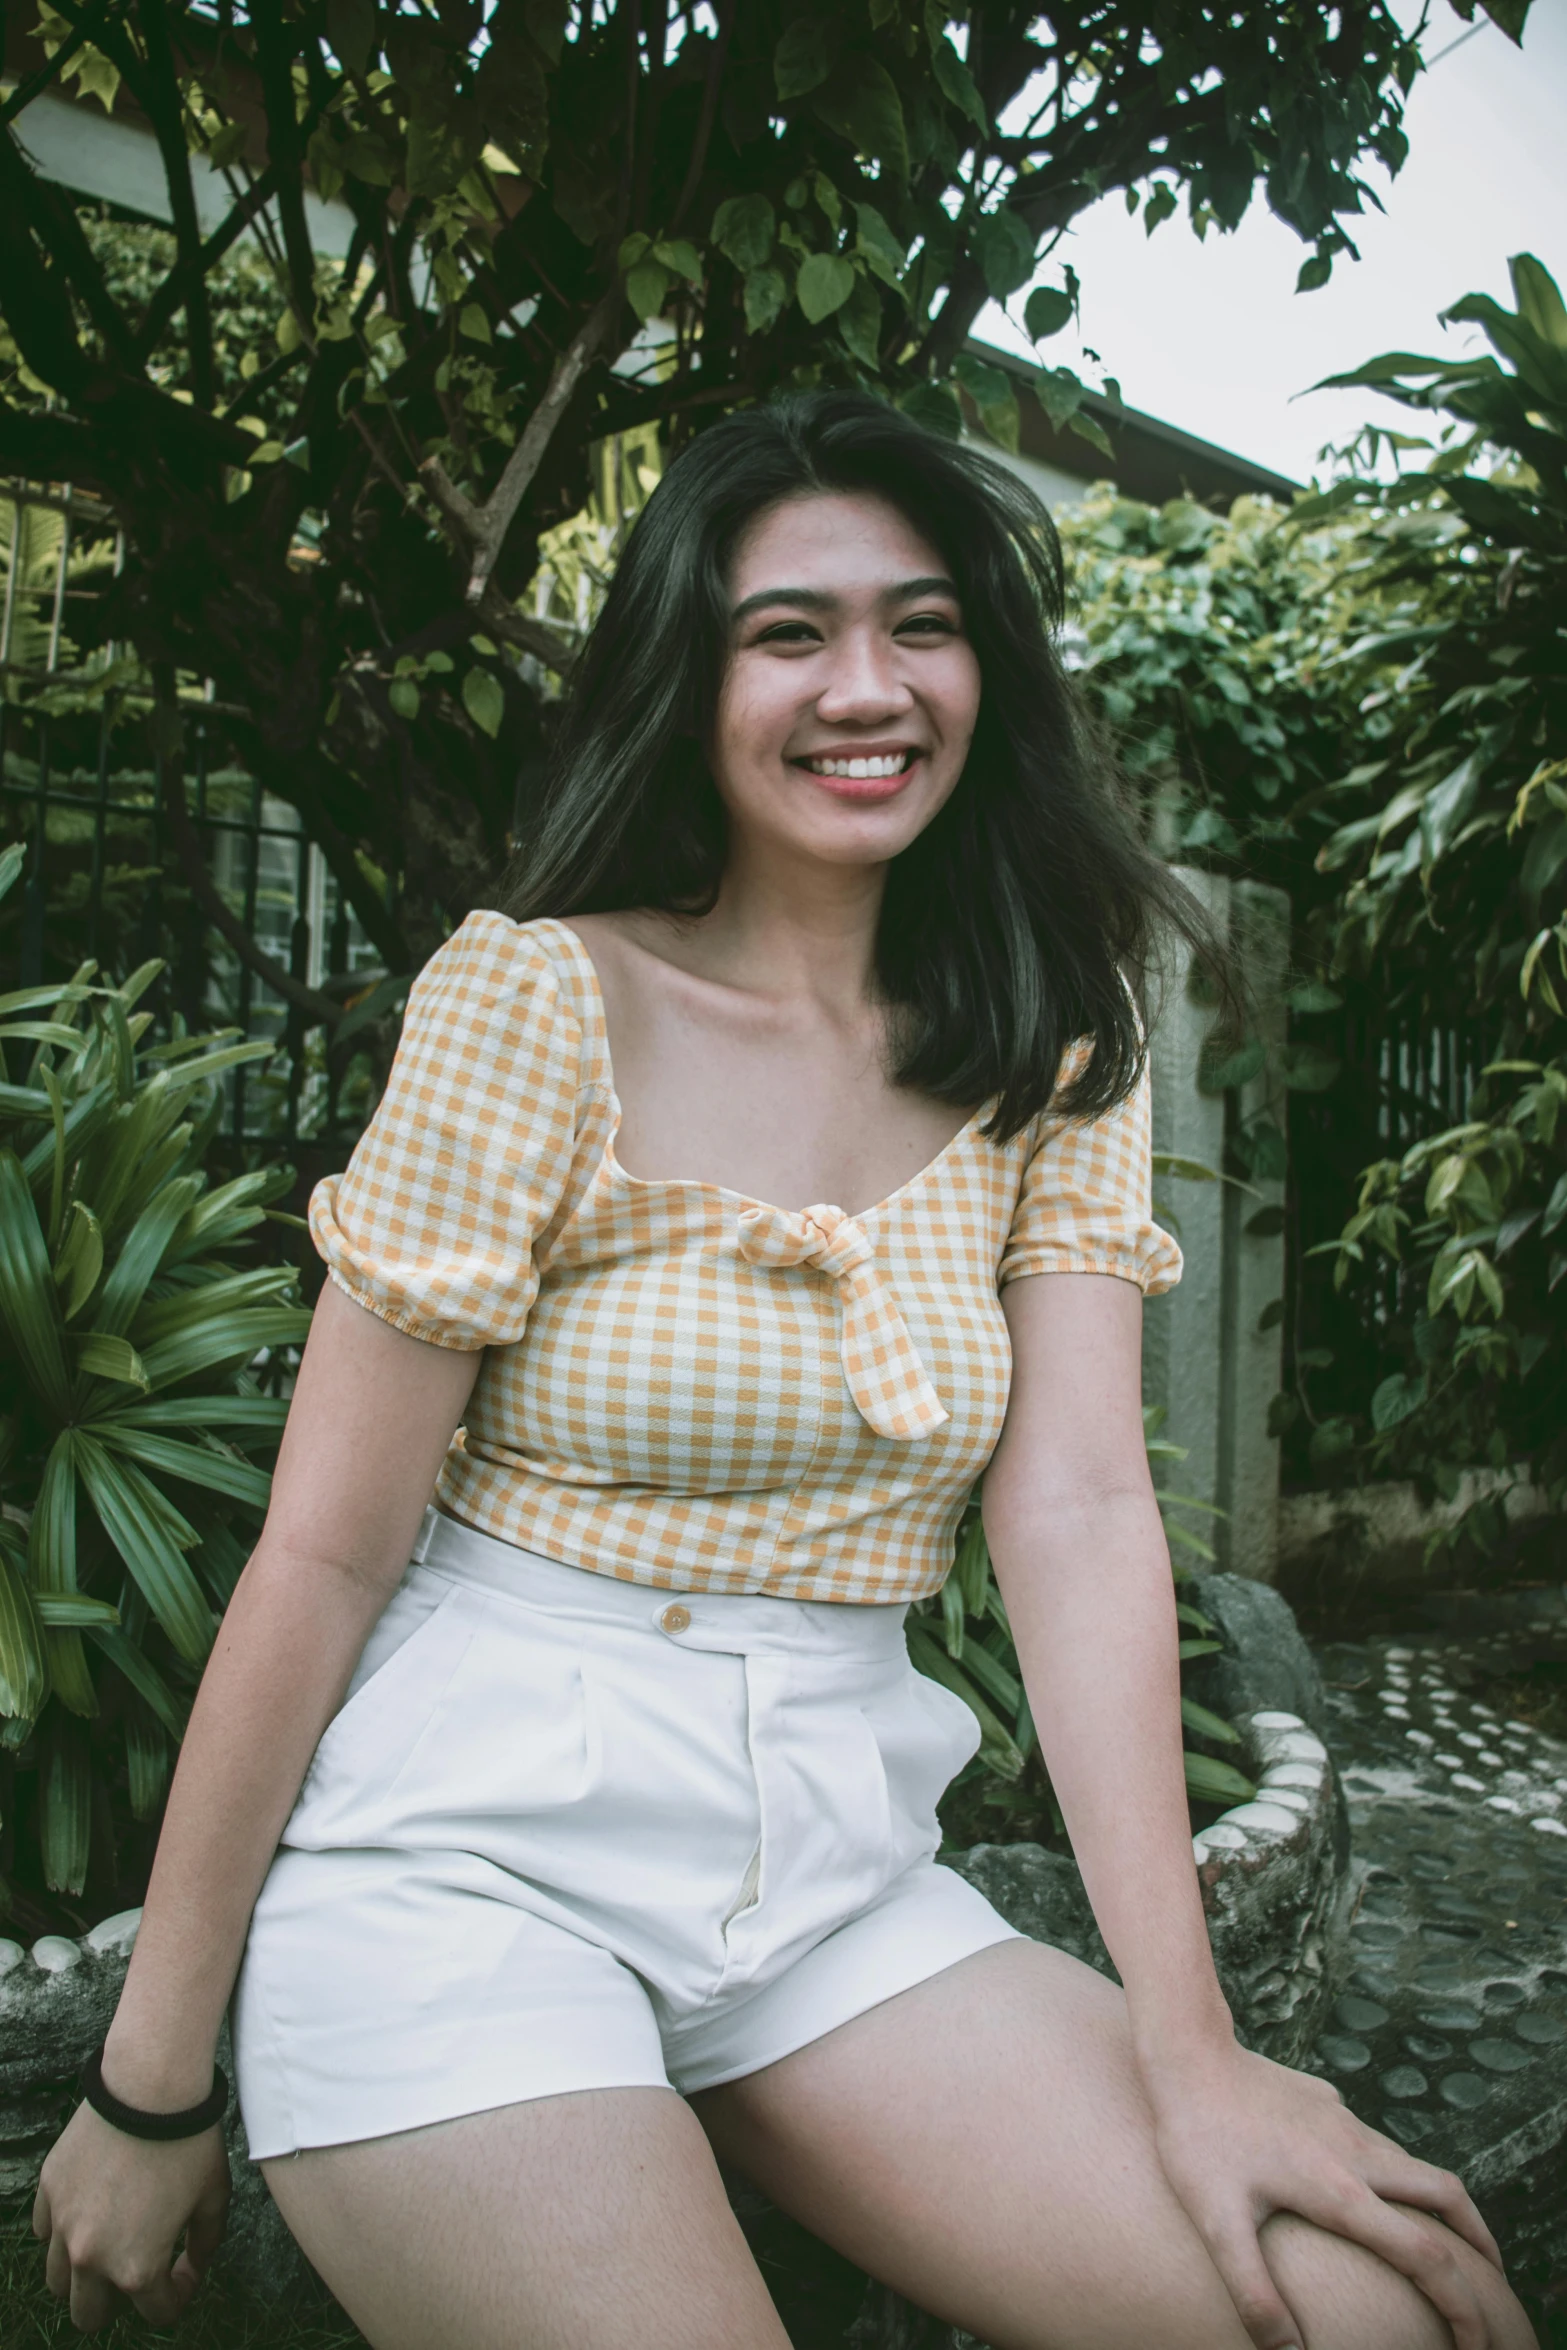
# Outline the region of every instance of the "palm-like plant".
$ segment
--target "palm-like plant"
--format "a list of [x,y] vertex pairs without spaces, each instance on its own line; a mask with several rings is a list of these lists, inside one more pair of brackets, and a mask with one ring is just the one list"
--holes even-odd
[[[95,1827],[109,1835],[122,1790],[135,1820],[155,1818],[194,1685],[268,1499],[269,1471],[250,1455],[275,1446],[288,1404],[263,1390],[252,1368],[265,1351],[301,1341],[310,1323],[291,1266],[237,1267],[229,1257],[292,1182],[290,1170],[273,1166],[212,1188],[201,1166],[222,1106],[213,1079],[272,1047],[232,1041],[237,1031],[146,1044],[151,1015],[133,1009],[162,966],[150,962],[117,989],[98,982],[89,963],[68,982],[0,996],[0,1046],[33,1046],[24,1083],[0,1083],[0,1323],[9,1342],[0,1372],[0,1803],[13,1838],[20,1782],[37,1777],[31,1805],[44,1885],[69,1896],[84,1890]],[[0,896],[15,879],[23,851],[0,855]]]

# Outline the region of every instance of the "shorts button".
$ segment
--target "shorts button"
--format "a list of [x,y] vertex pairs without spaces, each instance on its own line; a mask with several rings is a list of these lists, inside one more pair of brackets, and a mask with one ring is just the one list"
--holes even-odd
[[678,1602],[663,1608],[658,1620],[661,1627],[666,1633],[673,1634],[683,1633],[689,1628],[692,1620],[689,1609]]

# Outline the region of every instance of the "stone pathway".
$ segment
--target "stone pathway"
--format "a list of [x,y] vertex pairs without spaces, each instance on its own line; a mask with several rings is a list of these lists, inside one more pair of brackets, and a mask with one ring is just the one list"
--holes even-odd
[[[1427,2159],[1461,2171],[1535,2291],[1557,2294],[1567,2318],[1567,1745],[1465,1693],[1507,1673],[1518,1654],[1517,1632],[1466,1633],[1326,1645],[1318,1651],[1332,1717],[1329,1735],[1350,1809],[1357,1883],[1346,1978],[1312,2062],[1365,2118]],[[1567,1621],[1529,1627],[1528,1654],[1567,1657]]]

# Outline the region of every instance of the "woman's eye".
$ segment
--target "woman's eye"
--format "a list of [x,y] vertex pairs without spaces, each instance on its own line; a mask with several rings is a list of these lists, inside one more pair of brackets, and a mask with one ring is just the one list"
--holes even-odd
[[818,632],[801,620],[777,623],[761,632],[755,641],[759,644],[812,644],[820,641]]
[[938,613],[917,614],[899,625],[899,635],[911,632],[930,635],[953,636],[958,633],[958,624],[949,617]]

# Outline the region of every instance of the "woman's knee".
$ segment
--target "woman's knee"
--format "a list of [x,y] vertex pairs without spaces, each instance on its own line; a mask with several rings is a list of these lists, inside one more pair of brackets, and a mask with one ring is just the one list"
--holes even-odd
[[[1264,2225],[1262,2243],[1280,2289],[1299,2320],[1312,2350],[1453,2350],[1454,2332],[1424,2292],[1370,2249],[1287,2214],[1277,2214]],[[1483,2317],[1489,2350],[1538,2350],[1534,2331],[1511,2289],[1489,2260],[1429,2214],[1410,2212],[1455,2267]]]

